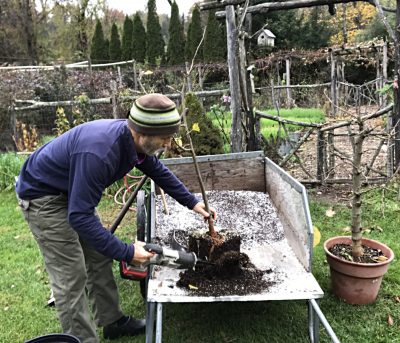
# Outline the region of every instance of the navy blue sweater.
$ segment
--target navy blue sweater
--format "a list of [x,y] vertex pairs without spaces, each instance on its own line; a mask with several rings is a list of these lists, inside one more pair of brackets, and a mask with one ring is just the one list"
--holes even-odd
[[134,254],[134,245],[124,243],[105,229],[95,215],[95,208],[98,204],[105,188],[121,178],[135,166],[145,174],[154,180],[157,185],[183,205],[192,209],[199,200],[187,190],[183,184],[156,158],[137,153],[133,138],[125,120],[116,120],[108,119],[94,121],[77,126],[43,146],[32,154],[24,164],[20,173],[16,188],[18,196],[22,199],[30,200],[48,195],[64,194],[68,196],[68,219],[71,226],[80,236],[102,254],[117,260],[131,261]]

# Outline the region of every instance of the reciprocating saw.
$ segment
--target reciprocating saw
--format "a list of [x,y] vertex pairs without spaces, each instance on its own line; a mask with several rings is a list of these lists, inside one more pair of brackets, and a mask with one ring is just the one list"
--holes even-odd
[[199,260],[194,252],[190,252],[180,251],[164,247],[160,245],[148,243],[143,247],[147,251],[155,253],[149,260],[141,264],[129,264],[125,262],[120,262],[120,273],[123,278],[135,280],[141,280],[147,276],[148,268],[149,265],[157,265],[175,269],[187,269],[195,267],[198,264],[212,264],[211,262]]

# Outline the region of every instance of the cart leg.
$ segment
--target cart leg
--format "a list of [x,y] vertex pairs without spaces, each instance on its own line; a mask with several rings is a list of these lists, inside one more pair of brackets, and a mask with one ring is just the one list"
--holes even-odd
[[308,302],[308,310],[309,330],[309,334],[311,343],[318,343],[319,341],[319,318],[316,314],[310,300]]
[[156,305],[156,303],[152,302],[147,302],[147,306],[146,323],[146,343],[152,343],[153,341],[154,321],[154,317]]
[[[317,326],[316,328],[315,325],[319,325],[319,320],[322,323],[331,339],[333,343],[340,343],[340,341],[334,332],[320,308],[318,302],[314,299],[309,299],[309,311],[312,312],[312,317],[314,318],[313,323],[313,325],[314,341],[311,338],[311,341],[316,343],[319,341],[319,333],[317,337],[316,332],[319,331]],[[318,338],[318,341],[314,340]],[[310,331],[310,335],[311,337],[311,333]]]
[[156,343],[161,343],[162,341],[162,303],[157,303],[157,307],[156,324]]

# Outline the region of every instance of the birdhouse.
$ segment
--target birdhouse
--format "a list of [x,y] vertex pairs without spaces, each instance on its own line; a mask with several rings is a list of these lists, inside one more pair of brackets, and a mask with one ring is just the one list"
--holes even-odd
[[257,45],[260,46],[274,46],[275,39],[276,37],[271,31],[267,29],[263,29],[258,36],[257,41]]

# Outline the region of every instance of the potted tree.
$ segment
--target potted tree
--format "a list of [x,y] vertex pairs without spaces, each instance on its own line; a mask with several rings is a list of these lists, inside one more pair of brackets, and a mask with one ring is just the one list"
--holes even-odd
[[351,304],[366,304],[374,302],[378,294],[382,279],[394,257],[393,251],[388,247],[380,242],[362,237],[361,213],[362,199],[362,182],[361,178],[362,174],[362,164],[361,160],[363,151],[363,143],[368,134],[372,131],[365,123],[369,116],[362,117],[358,111],[356,122],[356,132],[353,137],[352,142],[353,151],[352,168],[352,209],[351,236],[341,236],[328,239],[324,244],[324,248],[328,263],[330,267],[332,292],[338,297]]

